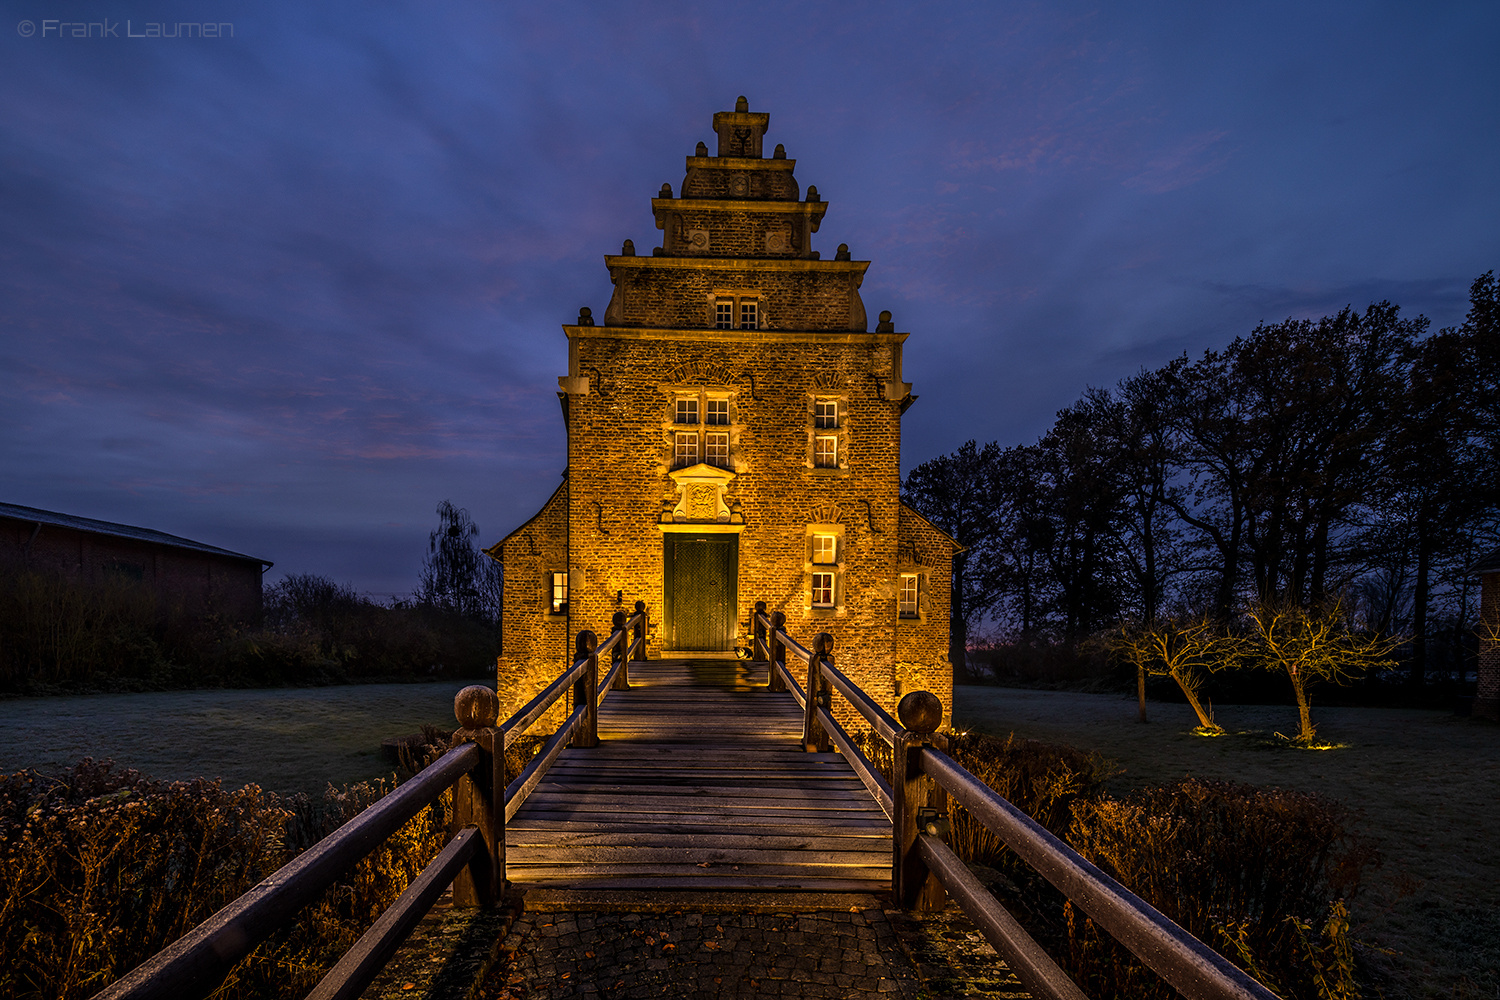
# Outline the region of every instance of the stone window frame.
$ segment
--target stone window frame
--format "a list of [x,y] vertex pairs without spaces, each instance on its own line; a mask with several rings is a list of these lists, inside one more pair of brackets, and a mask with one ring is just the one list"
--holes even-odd
[[[678,470],[701,462],[735,472],[735,453],[739,435],[737,398],[734,389],[680,386],[668,387],[667,420],[664,426],[668,470]],[[723,463],[709,461],[709,437],[723,434],[725,438],[725,450]],[[691,435],[694,445],[694,460],[690,462],[679,461],[679,440]],[[697,419],[692,423],[677,423],[681,402],[692,401],[696,404],[692,411]],[[723,403],[724,423],[699,423],[708,419],[710,402]]]
[[570,593],[569,586],[569,573],[565,570],[553,570],[548,573],[547,578],[546,605],[548,614],[554,616],[563,616],[568,613]]
[[[804,538],[803,595],[804,611],[807,617],[841,617],[846,615],[845,586],[847,563],[847,538],[844,525],[837,523],[815,523],[806,525]],[[816,561],[815,540],[816,536],[834,536],[834,562]],[[830,577],[831,594],[829,604],[816,603],[818,578],[826,574]]]
[[[706,324],[710,329],[729,330],[758,330],[767,329],[765,296],[759,289],[716,289],[707,296],[706,309]],[[750,327],[743,326],[744,311],[748,306],[753,312],[755,325]],[[722,319],[727,306],[727,323]]]
[[[847,396],[834,393],[814,391],[808,394],[806,409],[806,443],[805,466],[810,474],[820,476],[848,477],[849,473],[850,422]],[[820,464],[819,439],[832,439],[834,454],[832,464]],[[820,414],[818,410],[828,404],[834,404],[833,426],[827,426],[827,413]]]

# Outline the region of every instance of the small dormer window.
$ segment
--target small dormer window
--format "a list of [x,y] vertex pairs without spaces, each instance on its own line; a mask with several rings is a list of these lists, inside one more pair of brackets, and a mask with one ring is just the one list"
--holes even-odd
[[746,290],[743,294],[738,290],[715,291],[710,303],[709,321],[712,328],[730,330],[760,330],[764,318],[760,308],[760,295],[758,291]]

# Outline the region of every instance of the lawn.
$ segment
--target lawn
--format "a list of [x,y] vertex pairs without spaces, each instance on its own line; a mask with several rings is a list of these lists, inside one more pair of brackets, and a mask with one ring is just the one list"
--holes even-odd
[[1313,707],[1320,741],[1339,745],[1335,750],[1313,751],[1291,748],[1273,734],[1297,732],[1295,707],[1219,705],[1215,718],[1231,735],[1209,739],[1192,733],[1196,721],[1187,705],[1148,703],[1150,723],[1138,724],[1136,701],[1126,696],[963,686],[954,691],[954,727],[1065,743],[1104,754],[1125,769],[1111,784],[1114,792],[1190,776],[1284,787],[1335,797],[1361,813],[1363,831],[1379,839],[1385,864],[1369,878],[1369,889],[1353,906],[1355,937],[1367,945],[1362,954],[1374,971],[1371,995],[1389,997],[1500,997],[1500,727],[1439,712],[1410,709]]
[[425,722],[451,730],[456,727],[452,707],[455,692],[472,681],[459,681],[262,690],[203,690],[0,700],[0,773],[32,767],[45,773],[59,771],[85,757],[108,758],[159,779],[178,780],[201,776],[220,777],[233,788],[253,782],[271,791],[320,791],[326,783],[343,784],[391,774],[392,766],[380,753],[381,739],[417,732]]

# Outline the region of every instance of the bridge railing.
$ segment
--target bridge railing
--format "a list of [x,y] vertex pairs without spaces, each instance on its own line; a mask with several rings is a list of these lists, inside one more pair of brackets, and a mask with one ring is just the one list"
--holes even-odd
[[[948,795],[1153,971],[1191,1000],[1277,1000],[1274,993],[1086,859],[948,756],[946,738],[936,732],[944,712],[939,698],[927,691],[911,692],[900,701],[897,722],[833,664],[833,636],[819,632],[810,650],[786,633],[783,613],[767,613],[765,602],[757,602],[753,616],[756,656],[770,661],[771,688],[790,691],[804,708],[804,747],[825,752],[834,743],[893,822],[892,896],[903,909],[928,909],[940,906],[945,891],[955,899],[1034,997],[1050,1000],[1087,1000],[1084,994],[982,884],[944,841],[948,826],[946,800]],[[830,692],[836,689],[893,750],[893,772],[889,781],[857,746],[831,711]],[[807,666],[805,687],[787,667],[788,653]]]
[[[196,1000],[214,992],[235,964],[415,816],[453,788],[453,821],[450,841],[307,996],[307,1000],[352,1000],[360,996],[416,925],[451,883],[456,905],[498,905],[505,897],[505,826],[571,737],[578,746],[597,746],[597,708],[611,690],[629,686],[629,661],[646,658],[647,617],[644,602],[636,602],[634,615],[615,612],[610,637],[601,643],[592,631],[579,632],[570,665],[538,695],[498,726],[499,700],[495,690],[483,685],[467,686],[455,696],[456,729],[447,753],[176,941],[96,995],[95,1000]],[[505,751],[571,689],[574,710],[515,779],[505,784]],[[600,684],[598,673],[600,659],[607,656],[611,667]]]

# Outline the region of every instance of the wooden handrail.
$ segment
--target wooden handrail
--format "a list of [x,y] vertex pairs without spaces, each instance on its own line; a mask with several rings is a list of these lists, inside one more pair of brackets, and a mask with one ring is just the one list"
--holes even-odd
[[468,744],[454,749],[301,854],[263,881],[98,994],[94,1000],[145,1000],[152,997],[167,1000],[205,996],[215,988],[231,968],[292,915],[309,902],[480,762],[480,746]]
[[[785,633],[782,613],[768,614],[762,602],[751,614],[757,630],[757,649],[771,657],[770,675],[784,683],[817,726],[834,741],[893,822],[892,894],[903,908],[928,908],[940,902],[942,888],[951,893],[1032,994],[1046,1000],[1083,1000],[1084,995],[990,893],[985,890],[938,835],[946,829],[945,795],[950,795],[976,819],[1170,985],[1192,1000],[1276,1000],[1274,993],[1095,866],[945,754],[946,739],[935,733],[944,713],[940,701],[927,691],[912,692],[900,701],[897,722],[831,662],[831,637],[820,633],[812,652]],[[895,765],[890,785],[869,780],[866,773],[877,774],[826,705],[818,705],[817,689],[825,684],[839,691],[893,750]],[[804,692],[776,653],[788,649],[809,664],[809,691]]]
[[460,831],[401,894],[395,902],[320,981],[305,1000],[357,1000],[386,964],[415,926],[482,845],[479,827],[469,826]]
[[1239,1000],[1276,1000],[1269,990],[1086,859],[938,749],[922,747],[924,769],[975,817],[1017,854],[1161,977],[1189,997],[1235,998]]
[[[215,990],[229,970],[316,896],[452,787],[457,827],[451,840],[309,995],[309,1000],[342,1000],[359,996],[444,889],[454,883],[456,898],[488,905],[499,902],[504,893],[504,827],[572,736],[597,742],[597,706],[611,686],[628,685],[628,661],[646,656],[647,618],[644,602],[637,601],[633,617],[616,612],[610,637],[600,644],[589,631],[578,633],[578,655],[556,679],[498,727],[499,700],[495,691],[482,685],[467,686],[455,698],[455,714],[461,726],[453,735],[453,748],[262,882],[98,994],[93,1000],[198,1000]],[[574,712],[512,783],[504,785],[504,752],[570,689],[574,695]],[[614,662],[606,678],[606,692],[595,692],[599,655],[609,655]]]

